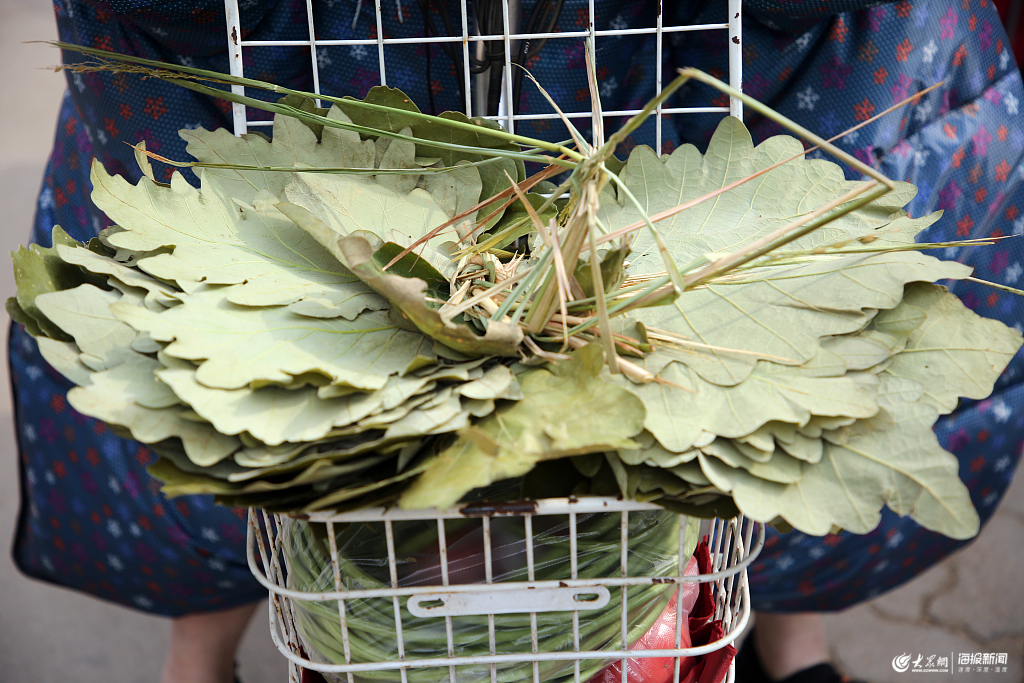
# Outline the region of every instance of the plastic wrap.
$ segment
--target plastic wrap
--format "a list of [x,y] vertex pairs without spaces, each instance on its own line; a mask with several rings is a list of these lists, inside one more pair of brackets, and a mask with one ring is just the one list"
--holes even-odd
[[[635,650],[659,650],[675,648],[676,605],[683,612],[680,647],[700,647],[722,639],[725,635],[722,619],[714,619],[715,606],[710,583],[683,583],[679,599],[675,596],[655,623],[631,648]],[[684,683],[720,683],[726,679],[730,665],[736,653],[736,648],[729,644],[706,654],[679,658],[679,679],[674,678],[675,657],[639,657],[626,660],[627,683],[669,683],[674,680]],[[696,549],[687,565],[684,575],[708,574],[713,570],[706,538]],[[620,661],[613,661],[587,683],[620,683],[622,679]]]
[[[383,523],[355,523],[335,526],[342,589],[357,590],[392,587]],[[679,516],[666,511],[630,512],[627,564],[629,576],[671,576],[678,572]],[[306,592],[336,591],[326,525],[289,519],[283,534],[289,588]],[[346,599],[345,604],[352,662],[398,661],[399,655],[393,598]],[[393,523],[398,586],[402,587],[443,585],[436,520]],[[577,578],[621,577],[620,514],[577,514]],[[296,626],[307,656],[315,662],[341,664],[345,660],[337,601],[291,601]],[[469,518],[445,521],[449,584],[481,584],[486,582],[482,520]],[[535,581],[571,579],[569,521],[565,515],[533,516],[534,577]],[[491,522],[492,583],[528,580],[524,519],[519,517],[496,517]],[[406,609],[406,598],[400,598],[404,659],[441,658],[449,655],[444,617],[416,617]],[[621,647],[621,591],[613,587],[609,604],[601,609],[579,611],[580,650],[594,650]],[[653,627],[674,594],[674,584],[630,587],[627,592],[627,642],[634,643]],[[490,654],[487,615],[451,617],[453,657],[477,656]],[[530,613],[494,615],[496,652],[500,654],[532,652]],[[573,612],[536,612],[539,652],[573,650]],[[573,680],[573,661],[541,661],[540,680],[550,683]],[[505,683],[533,680],[533,662],[497,664],[497,680]],[[450,678],[447,665],[406,670],[409,683],[445,683]],[[456,666],[457,681],[490,680],[490,665]],[[398,669],[356,673],[354,681],[402,681]],[[591,679],[608,662],[597,660],[581,661],[581,681]],[[348,676],[324,674],[327,681],[346,681]]]

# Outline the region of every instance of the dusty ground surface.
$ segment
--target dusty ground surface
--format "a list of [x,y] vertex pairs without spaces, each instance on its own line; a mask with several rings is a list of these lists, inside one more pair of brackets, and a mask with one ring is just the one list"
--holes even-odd
[[[899,590],[826,619],[833,656],[845,672],[873,683],[925,683],[929,680],[1024,683],[1024,478],[1019,476],[995,517],[972,547],[951,558]],[[16,465],[9,396],[5,388],[0,395],[0,589],[0,680],[45,683],[152,683],[156,680],[168,627],[167,620],[150,617],[26,579],[11,564],[8,552],[17,506]],[[0,113],[0,206],[4,206],[5,228],[0,235],[0,251],[7,252],[26,239],[63,86],[63,77],[40,69],[57,61],[56,51],[41,45],[24,45],[21,41],[51,38],[55,33],[49,4],[40,0],[0,0],[0,78],[6,94]],[[287,680],[283,661],[269,639],[266,619],[260,618],[251,625],[241,656],[243,680],[247,683],[283,683]],[[891,660],[903,653],[954,657],[952,674],[920,676],[894,671]],[[1007,654],[1008,672],[959,672],[956,659],[962,653]],[[13,294],[13,281],[8,267],[0,267],[0,297]],[[6,363],[0,363],[0,384],[6,388]]]

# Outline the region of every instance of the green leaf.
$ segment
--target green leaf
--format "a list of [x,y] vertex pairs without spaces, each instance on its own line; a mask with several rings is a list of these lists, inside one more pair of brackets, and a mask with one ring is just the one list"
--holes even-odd
[[[474,361],[424,368],[407,374],[390,376],[384,386],[377,390],[383,410],[390,410],[400,405],[411,397],[432,388],[439,382],[459,383],[472,381],[482,377],[484,373],[479,366],[484,363],[485,359],[472,360]],[[322,398],[327,398],[348,395],[353,391],[337,385],[319,386],[318,395]]]
[[1021,334],[998,321],[982,318],[967,308],[942,286],[918,284],[907,288],[904,304],[922,309],[927,318],[923,324],[911,333],[904,349],[895,356],[885,372],[894,376],[913,380],[924,386],[924,396],[920,400],[944,414],[954,411],[960,397],[981,399],[990,395],[996,380],[1022,344]]
[[823,453],[823,444],[820,438],[811,438],[799,432],[794,432],[788,440],[779,437],[778,432],[775,433],[777,446],[793,457],[812,464],[819,462]]
[[[157,370],[158,378],[199,415],[213,424],[221,433],[247,435],[259,440],[259,447],[235,457],[240,462],[244,461],[251,467],[268,465],[280,460],[278,445],[288,443],[312,444],[340,431],[359,433],[367,430],[386,429],[407,415],[412,408],[437,397],[434,387],[456,387],[454,391],[477,386],[474,381],[488,375],[471,364],[388,377],[383,387],[374,392],[350,392],[343,395],[331,396],[332,385],[297,387],[263,386],[259,388],[219,389],[205,386],[197,381],[194,368],[190,363],[161,355],[166,367]],[[455,430],[457,426],[434,425],[438,433]],[[291,459],[297,452],[288,447],[283,462]],[[501,395],[508,398],[514,385],[510,384]],[[400,435],[388,432],[385,437],[393,442]],[[463,412],[456,399],[457,414]]]
[[81,359],[81,349],[73,342],[62,342],[43,336],[37,336],[36,340],[41,355],[50,365],[71,381],[80,386],[88,385],[91,381],[90,377],[93,370],[83,363]]
[[120,303],[123,297],[122,292],[102,290],[90,284],[83,284],[76,288],[39,295],[34,303],[44,315],[61,329],[70,331],[81,353],[80,360],[94,371],[112,368],[135,354],[130,347],[138,333],[116,317],[111,310],[111,306]]
[[157,375],[173,392],[201,416],[210,422],[223,434],[235,435],[246,432],[267,445],[273,446],[286,442],[311,442],[326,436],[336,427],[347,426],[373,413],[381,404],[373,394],[359,393],[340,398],[320,399],[314,387],[288,388],[269,386],[253,389],[247,387],[232,389],[212,388],[199,383],[196,371],[183,367],[158,369]]
[[309,485],[327,482],[343,476],[355,476],[386,459],[380,456],[365,458],[339,464],[328,458],[315,460],[302,469],[283,479],[279,478],[275,481],[259,480],[235,482],[206,475],[212,468],[191,469],[186,462],[162,448],[159,460],[148,468],[150,474],[165,483],[160,491],[169,497],[184,495],[206,494],[240,496],[246,495],[255,496],[261,494],[264,500],[280,499],[288,495],[303,494]]
[[[416,145],[409,140],[385,139],[387,145],[376,167],[380,169],[392,169],[415,170],[422,168],[416,163]],[[415,189],[420,179],[418,175],[381,174],[376,176],[377,182],[383,187],[399,195],[406,195]],[[407,127],[399,131],[403,135],[408,136],[412,134],[411,129]]]
[[31,335],[38,338],[44,336],[39,323],[22,308],[16,297],[9,297],[5,303],[5,308],[13,322],[20,324],[25,327],[26,331]]
[[361,486],[338,488],[330,493],[315,500],[306,505],[304,509],[310,511],[329,509],[338,509],[342,504],[405,481],[419,475],[429,467],[430,463],[427,461],[416,467],[408,469],[393,476],[368,483]]
[[173,438],[180,439],[189,458],[197,464],[204,466],[212,465],[222,460],[242,446],[238,439],[218,432],[211,424],[188,419],[186,407],[178,405],[177,397],[165,386],[158,382],[154,373],[160,366],[159,361],[143,356],[136,355],[125,358],[117,367],[92,374],[89,386],[73,388],[68,395],[69,403],[80,412],[108,423],[129,428],[133,439],[150,444]]
[[160,313],[120,302],[111,308],[119,319],[156,340],[169,343],[165,350],[170,356],[200,362],[195,374],[197,381],[209,387],[233,389],[260,382],[289,385],[295,377],[310,373],[320,375],[332,383],[368,390],[382,388],[389,376],[411,369],[423,357],[432,357],[429,340],[421,335],[396,328],[384,313],[368,312],[351,321],[343,318],[321,319],[299,316],[283,308],[256,308],[236,305],[227,300],[223,288],[203,286],[197,289],[180,305]]
[[[518,151],[519,147],[513,143],[503,141],[493,136],[478,134],[468,130],[456,129],[437,123],[391,113],[387,114],[350,105],[343,102],[338,105],[357,124],[398,133],[408,126],[417,138],[468,146]],[[491,197],[510,187],[506,173],[518,182],[525,178],[525,169],[522,163],[501,157],[478,167],[482,185],[481,198]],[[365,101],[400,109],[420,111],[401,90],[381,86],[376,86],[368,92]],[[417,145],[417,154],[421,156],[439,157],[443,166],[456,166],[460,161],[477,162],[486,159],[481,155],[434,147],[424,143]],[[471,119],[459,112],[443,112],[439,118],[462,122],[493,129],[499,129],[498,124],[484,119]]]
[[801,265],[767,269],[733,281],[723,281],[683,293],[670,305],[630,312],[628,318],[642,321],[647,328],[665,330],[680,338],[714,347],[709,349],[681,344],[659,343],[659,355],[646,361],[645,368],[657,374],[666,362],[679,361],[688,365],[709,381],[729,386],[744,381],[762,355],[778,363],[800,365],[816,355],[822,337],[851,333],[865,327],[873,313],[868,309],[891,309],[901,301],[906,283],[968,277],[970,269],[962,264],[946,262],[915,252],[898,252],[873,255],[847,255]]
[[167,188],[143,179],[134,187],[119,177],[110,177],[98,163],[93,165],[93,202],[125,230],[108,235],[107,242],[114,247],[142,253],[173,246],[173,252],[140,257],[134,264],[156,278],[174,282],[188,293],[201,283],[241,285],[227,293],[230,302],[250,306],[286,305],[311,298],[337,310],[337,315],[353,318],[366,308],[380,309],[385,304],[340,265],[314,239],[271,205],[276,201],[269,193],[258,194],[253,201],[258,208],[235,205],[214,176],[204,180],[202,192],[193,188],[177,173]]
[[[304,123],[292,117],[278,115],[274,117],[272,141],[257,132],[237,137],[226,129],[208,131],[202,128],[181,130],[178,135],[187,142],[186,152],[202,163],[273,167],[285,167],[303,165],[331,168],[374,168],[374,145],[372,140],[361,140],[359,133],[329,127],[322,128],[319,136]],[[284,188],[294,178],[291,173],[279,171],[262,171],[234,169],[205,168],[200,172],[205,182],[214,177],[227,195],[250,205],[263,189],[280,200],[284,198]],[[350,118],[336,107],[332,107],[327,116],[334,120],[350,122]]]
[[722,386],[704,380],[696,371],[680,363],[670,363],[658,374],[658,381],[639,385],[620,378],[616,382],[641,399],[646,409],[645,427],[669,451],[681,453],[691,449],[704,432],[729,437],[742,437],[773,420],[803,425],[814,415],[831,415],[868,417],[877,413],[878,407],[873,391],[843,375],[845,367],[841,365],[823,373],[813,365],[791,367],[760,361],[745,381],[733,386]]
[[341,440],[328,441],[318,446],[314,444],[303,454],[292,460],[250,468],[245,472],[229,476],[229,480],[235,482],[276,478],[300,471],[317,461],[327,459],[337,463],[348,462],[365,462],[373,460],[373,464],[381,463],[392,457],[394,449],[403,446],[406,442],[381,439],[378,431],[369,435],[365,434]]
[[[499,220],[492,220],[486,227],[487,235],[480,237],[480,242],[484,241],[483,237],[502,235],[502,239],[491,246],[502,249],[506,248],[519,238],[530,234],[538,247],[543,244],[536,232],[530,215],[524,207],[521,201],[517,200],[510,205],[501,216]],[[540,186],[552,184],[543,182],[535,186],[533,191],[526,193],[527,199],[545,225],[558,216],[558,205],[553,205],[544,211],[540,211],[544,204],[548,201],[548,197],[540,193]],[[519,225],[516,229],[506,235],[504,231],[511,229],[513,225]],[[554,186],[547,188],[547,192],[552,193],[558,188]]]
[[[827,161],[806,159],[801,156],[733,189],[657,223],[657,228],[679,266],[711,252],[730,252],[847,193],[856,183],[846,180],[839,166]],[[698,198],[804,151],[800,141],[790,136],[775,136],[754,147],[749,133],[739,120],[728,116],[718,126],[704,155],[691,145],[682,145],[670,155],[660,158],[648,147],[634,148],[620,177],[650,216]],[[898,210],[915,196],[917,190],[907,183],[898,183],[898,190],[788,245],[787,249],[809,248],[882,232]],[[647,229],[636,232],[631,272],[648,273],[666,270],[651,233]],[[611,184],[603,197],[599,216],[610,231],[642,220],[639,212],[631,203],[612,198]],[[912,224],[914,229],[922,229],[938,216]]]
[[470,414],[464,407],[461,398],[449,388],[443,388],[404,416],[388,425],[384,438],[409,439],[457,431],[468,426]]
[[[600,264],[601,277],[605,292],[612,292],[620,287],[625,277],[624,263],[631,251],[629,247],[623,247],[610,250],[602,254]],[[573,276],[586,297],[594,297],[595,293],[591,265],[588,259],[581,259],[576,266]]]
[[[292,94],[279,98],[278,103],[286,105],[307,113],[319,116],[328,116],[330,109],[317,106],[315,98]],[[317,140],[321,140],[325,126],[321,123],[305,119],[298,119],[312,131],[316,135]]]
[[896,350],[894,346],[896,341],[895,337],[882,338],[878,335],[859,334],[831,337],[821,340],[821,348],[825,351],[843,357],[848,371],[858,371],[867,370],[887,361]]
[[713,443],[699,449],[698,460],[703,466],[706,461],[702,456],[709,456],[717,459],[734,468],[743,468],[759,479],[773,482],[790,483],[800,481],[802,474],[801,461],[782,453],[775,453],[768,459],[760,462],[749,457],[743,451],[739,442],[726,439],[717,439]]
[[[453,217],[470,209],[482,199],[482,183],[479,169],[462,162],[457,170],[445,173],[424,175],[424,186],[426,190],[449,217]],[[461,236],[472,232],[472,225],[478,213],[475,211],[468,214],[456,228],[456,232]]]
[[824,455],[818,464],[804,464],[802,478],[793,484],[781,484],[756,478],[748,470],[732,468],[712,458],[700,461],[705,473],[716,486],[731,493],[740,511],[754,519],[767,522],[779,515],[798,530],[815,535],[830,533],[834,526],[856,533],[868,533],[879,524],[881,507],[887,505],[897,514],[910,516],[924,527],[956,539],[970,538],[977,533],[979,521],[966,488],[957,477],[958,463],[956,458],[941,448],[931,429],[937,417],[935,408],[913,399],[921,396],[921,387],[912,381],[883,374],[879,397],[885,410],[866,421],[841,445],[826,441]]
[[[389,240],[393,234],[416,240],[448,221],[449,217],[431,194],[421,189],[415,189],[404,195],[382,185],[350,176],[298,173],[295,181],[285,189],[288,202],[304,209],[319,220],[340,238],[362,231],[374,234],[384,240]],[[449,228],[427,242],[429,246],[436,246],[453,239],[455,229]]]
[[844,416],[812,416],[808,422],[798,428],[798,434],[817,439],[831,430],[836,430],[856,422],[856,418]]
[[[423,244],[413,251],[407,253],[390,267],[387,272],[409,278],[417,278],[426,282],[429,290],[441,296],[448,287],[448,280],[457,272],[448,254]],[[373,260],[382,270],[410,245],[411,241],[403,245],[393,242],[385,243],[374,251]]]
[[602,371],[603,361],[601,348],[589,344],[573,354],[573,359],[522,373],[519,377],[523,398],[516,403],[504,406],[461,433],[455,443],[443,450],[400,498],[399,505],[408,509],[451,506],[471,490],[503,479],[525,475],[538,461],[638,446],[631,438],[641,432],[644,412],[642,403],[627,392],[607,382]]
[[181,292],[138,270],[127,266],[110,257],[104,256],[77,245],[71,247],[64,245],[56,245],[56,252],[65,263],[76,266],[98,275],[106,275],[127,287],[144,290],[147,308],[164,308],[176,305],[180,301],[179,296]]
[[481,400],[493,400],[497,399],[518,400],[522,398],[522,392],[515,375],[509,368],[503,365],[495,365],[490,368],[479,378],[461,385],[458,389],[459,394],[467,398]]
[[710,486],[711,482],[704,474],[700,465],[696,459],[689,462],[674,466],[666,469],[678,477],[694,486],[701,487]]
[[639,443],[639,448],[633,449],[620,449],[618,455],[623,462],[629,465],[645,464],[655,467],[668,469],[693,460],[697,457],[698,447],[708,444],[715,438],[713,434],[702,432],[695,443],[696,447],[677,453],[669,450],[660,444],[650,432],[644,430],[634,439]]
[[60,245],[78,245],[59,226],[55,226],[52,233],[54,247],[46,248],[36,245],[21,247],[11,254],[17,287],[16,304],[12,317],[29,327],[28,320],[33,322],[32,328],[49,337],[62,341],[69,341],[72,337],[58,325],[49,320],[36,304],[37,297],[44,294],[73,288],[84,283],[98,284],[102,282],[87,272],[66,263],[57,254],[56,247]]

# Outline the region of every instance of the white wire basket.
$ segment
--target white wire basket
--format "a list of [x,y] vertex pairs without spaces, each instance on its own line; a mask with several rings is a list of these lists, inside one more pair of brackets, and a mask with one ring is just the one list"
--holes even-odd
[[[622,682],[627,682],[627,659],[674,658],[674,683],[678,683],[680,658],[709,654],[735,641],[747,624],[750,612],[746,567],[756,558],[764,542],[764,526],[742,518],[708,521],[672,514],[672,536],[677,539],[674,572],[629,572],[631,516],[661,509],[651,504],[596,497],[575,499],[548,499],[514,504],[466,505],[446,510],[413,511],[373,508],[336,515],[321,513],[300,516],[303,521],[325,524],[330,551],[329,566],[335,589],[317,592],[294,590],[292,556],[285,550],[287,517],[252,510],[249,517],[248,558],[253,575],[270,591],[270,635],[290,664],[290,682],[301,682],[301,668],[334,675],[334,680],[358,681],[360,673],[397,671],[403,683],[411,671],[434,670],[445,683],[499,681],[502,665],[532,664],[532,683],[543,683],[544,663],[567,662],[574,683],[587,683],[595,667],[619,659]],[[631,649],[627,591],[662,585],[666,591],[694,583],[709,583],[714,602],[714,619],[722,621],[723,637],[698,647],[684,647],[683,610],[676,610],[673,647],[660,649]],[[348,559],[339,553],[336,538],[345,525],[380,524],[384,525],[388,586],[355,590],[341,579]],[[366,599],[390,600],[395,626],[393,656],[375,661],[357,661],[350,640],[350,615],[352,603]],[[396,525],[412,521],[428,522],[437,529],[440,583],[402,585],[398,575],[408,559],[396,552]],[[617,571],[598,577],[580,577],[578,528],[596,515],[610,515],[618,528]],[[335,603],[344,662],[326,663],[308,657],[299,617],[307,604]],[[478,519],[482,528],[483,583],[455,583],[447,535],[453,521]],[[549,528],[552,518],[561,525],[568,543],[568,575],[561,579],[535,580],[539,562],[535,561],[536,528]],[[406,652],[403,635],[409,617],[406,611],[418,617],[444,617],[447,651],[431,657],[412,657]],[[619,593],[619,631],[606,648],[591,650],[581,647],[580,614],[606,609],[613,593]],[[515,552],[526,561],[526,581],[495,581],[500,556],[509,543],[493,541],[492,526],[498,519],[507,524],[521,525],[522,542]],[[452,627],[453,619],[470,616],[486,618],[489,655],[457,656],[458,631]],[[510,614],[529,614],[531,639],[527,650],[504,651],[496,638],[495,617]],[[552,651],[538,638],[537,617],[555,612],[571,613],[572,647]],[[687,571],[689,554],[686,542],[699,534],[708,538],[711,563],[706,573]],[[459,676],[460,669],[473,665],[490,668],[488,675]]]
[[[412,43],[458,46],[462,53],[462,91],[464,95],[464,114],[497,120],[510,132],[515,132],[519,121],[560,118],[553,110],[546,113],[520,113],[506,103],[512,102],[514,67],[512,55],[520,41],[552,39],[581,41],[620,36],[656,36],[654,64],[648,65],[655,75],[654,89],[648,94],[649,99],[662,89],[664,46],[665,39],[684,32],[723,32],[728,54],[728,81],[736,90],[741,90],[743,57],[741,0],[728,0],[727,22],[695,25],[665,25],[662,0],[656,0],[656,12],[652,25],[598,30],[599,23],[594,0],[566,0],[564,12],[586,13],[586,27],[582,30],[547,32],[526,32],[514,29],[522,15],[522,0],[501,0],[502,33],[479,33],[468,7],[472,0],[447,0],[452,4],[458,3],[461,24],[448,36],[425,36],[389,38],[382,29],[384,11],[402,13],[402,1],[409,5],[413,0],[364,0],[374,3],[375,38],[343,39],[317,38],[317,21],[312,0],[305,0],[309,40],[247,40],[243,38],[239,0],[225,0],[228,48],[231,75],[244,77],[243,53],[248,50],[281,46],[309,46],[313,91],[320,95],[320,65],[317,48],[344,46],[376,49],[380,84],[388,85],[386,47]],[[496,40],[502,44],[504,59],[501,82],[502,97],[496,114],[483,111],[478,96],[481,75],[470,73],[470,56]],[[663,139],[663,123],[666,116],[718,112],[742,118],[742,103],[731,97],[729,106],[671,107],[659,106],[654,115],[656,129],[654,146],[660,155]],[[248,119],[245,105],[234,103],[233,108],[233,125],[237,135],[245,134],[251,126],[267,126],[269,122]],[[563,107],[569,119],[593,117],[593,109],[572,111],[575,107]],[[638,113],[640,109],[603,110],[603,117],[629,116]],[[599,56],[595,68],[605,59],[618,59],[618,55]],[[232,86],[233,93],[244,94],[243,86]],[[358,0],[356,15],[365,1]],[[327,2],[328,7],[335,6],[336,0]],[[327,93],[336,96],[352,93]]]
[[[544,683],[545,664],[567,661],[573,683],[586,683],[584,672],[596,664],[619,660],[622,683],[628,683],[626,659],[673,658],[673,682],[679,683],[681,658],[708,654],[726,647],[742,633],[750,614],[746,569],[760,551],[764,538],[764,526],[742,519],[703,521],[679,515],[675,572],[629,572],[630,516],[661,510],[654,505],[604,498],[539,500],[513,506],[417,511],[371,509],[336,515],[315,513],[301,518],[326,525],[334,591],[296,591],[284,538],[292,518],[252,510],[249,517],[248,560],[255,577],[270,591],[270,635],[289,663],[290,682],[300,683],[304,668],[352,683],[374,673],[397,672],[402,683],[417,671],[437,671],[447,683],[499,682],[503,664],[532,664],[532,683]],[[402,13],[402,0],[372,0],[376,30],[373,38],[334,39],[318,36],[313,0],[306,0],[307,40],[263,41],[243,38],[239,0],[225,0],[231,74],[242,77],[244,52],[278,46],[309,46],[313,92],[321,94],[319,48],[346,46],[377,50],[380,84],[388,85],[386,47],[407,44],[448,44],[461,51],[463,107],[465,114],[496,120],[513,133],[520,121],[559,118],[559,113],[516,112],[513,102],[514,53],[520,41],[551,39],[584,41],[617,36],[655,36],[653,97],[662,87],[663,44],[681,32],[723,32],[728,48],[728,82],[738,90],[742,87],[741,0],[728,0],[727,22],[684,26],[666,24],[661,0],[651,25],[601,29],[594,0],[566,0],[565,8],[587,18],[580,30],[521,31],[521,0],[501,0],[501,32],[481,31],[471,11],[472,0],[456,0],[461,23],[450,35],[389,38],[382,29],[386,12]],[[714,619],[721,620],[724,636],[700,647],[683,647],[683,612],[677,609],[673,647],[656,650],[633,649],[627,619],[627,592],[661,584],[671,593],[691,583],[710,583],[714,604]],[[382,523],[386,539],[389,586],[359,590],[344,586],[335,535],[348,524]],[[436,526],[440,582],[432,584],[399,585],[400,559],[395,550],[395,525],[417,520]],[[395,627],[393,656],[370,659],[353,657],[349,624],[352,603],[373,598],[391,601]],[[619,538],[617,570],[600,577],[579,577],[577,522],[595,514],[618,516]],[[309,658],[304,646],[298,617],[306,604],[336,603],[343,662],[326,663]],[[483,543],[483,583],[461,583],[450,573],[446,525],[469,518],[480,520]],[[552,517],[563,520],[568,544],[569,575],[559,580],[536,580],[534,529]],[[527,580],[505,581],[496,578],[491,529],[495,519],[507,524],[510,517],[521,523]],[[404,640],[403,607],[407,612],[444,617],[447,653],[427,658],[408,656]],[[581,647],[580,616],[606,607],[616,593],[621,610],[618,635],[598,650]],[[501,47],[500,101],[495,111],[486,107],[480,95],[482,79],[497,74],[472,74],[469,58],[498,43]],[[486,619],[488,655],[459,657],[453,620],[468,615]],[[571,647],[547,652],[537,633],[538,614],[571,613]],[[525,651],[504,651],[496,634],[496,615],[529,614],[530,638]],[[658,107],[653,116],[655,150],[661,154],[664,122],[668,116],[715,112],[742,118],[742,104],[733,97],[728,106]],[[702,574],[687,573],[686,539],[698,534],[709,539],[711,570]],[[249,118],[245,105],[233,104],[233,124],[237,136],[270,122]],[[578,106],[566,108],[568,119],[593,119],[593,110],[579,111]],[[489,668],[489,675],[458,675],[470,664]],[[639,109],[604,110],[604,117],[630,116]],[[364,0],[359,0],[355,12],[358,16]]]

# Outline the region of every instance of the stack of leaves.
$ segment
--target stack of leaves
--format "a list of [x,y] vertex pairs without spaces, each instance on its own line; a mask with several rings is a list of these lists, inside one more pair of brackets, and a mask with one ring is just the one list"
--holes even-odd
[[[169,186],[155,181],[147,156],[137,155],[145,176],[136,187],[93,166],[94,201],[117,224],[83,246],[55,227],[52,248],[23,248],[13,256],[20,291],[7,310],[37,338],[46,360],[77,384],[68,399],[78,411],[102,420],[155,447],[161,458],[151,471],[165,481],[168,495],[213,491],[227,504],[310,509],[343,504],[363,505],[394,498],[396,486],[424,469],[410,464],[434,445],[427,437],[454,432],[494,410],[496,401],[520,398],[518,382],[507,366],[487,357],[467,357],[442,346],[390,311],[388,301],[341,265],[310,233],[317,229],[357,235],[380,254],[390,254],[479,201],[483,183],[508,185],[506,171],[522,180],[522,164],[504,160],[478,167],[416,156],[414,144],[384,139],[362,141],[357,133],[328,129],[320,134],[293,118],[278,117],[272,142],[257,134],[239,140],[225,131],[183,130],[191,152],[201,159],[241,159],[262,166],[366,168],[370,175],[205,170],[200,191],[175,174]],[[430,263],[452,272],[441,238],[429,261],[407,258],[410,269],[438,282],[445,280]],[[428,173],[444,162],[458,167],[444,174]],[[380,174],[379,169],[414,169],[423,173]],[[349,120],[337,107],[329,116]],[[459,225],[472,226],[472,212]]]
[[[912,218],[902,209],[915,190],[903,183],[860,200],[836,164],[804,158],[801,142],[781,135],[755,147],[740,121],[725,118],[704,154],[687,145],[662,158],[639,146],[624,165],[611,163],[616,139],[596,151],[577,141],[567,204],[521,193],[535,186],[514,154],[520,145],[400,112],[415,110],[400,93],[378,89],[370,95],[397,107],[389,117],[338,102],[328,113],[294,100],[306,121],[278,115],[273,137],[184,130],[190,152],[204,164],[199,191],[176,174],[169,185],[156,182],[143,153],[138,156],[146,176],[136,187],[95,167],[93,200],[117,225],[85,246],[56,231],[53,249],[31,248],[14,255],[20,291],[8,309],[39,341],[46,359],[78,385],[68,396],[74,407],[152,445],[162,458],[151,470],[170,494],[213,492],[221,503],[281,510],[343,509],[396,502],[406,508],[444,507],[493,482],[523,477],[523,495],[618,494],[701,515],[744,513],[757,520],[783,522],[810,533],[872,530],[884,505],[957,539],[976,534],[978,521],[952,455],[941,449],[930,427],[962,397],[983,398],[1022,342],[1019,334],[969,311],[935,281],[969,277],[970,268],[923,254],[914,236],[940,216]],[[529,255],[502,251],[525,227],[536,231]],[[779,245],[771,240],[795,221],[811,226]],[[502,211],[514,191],[524,204]]]
[[[662,305],[631,310],[614,319],[621,339],[637,341],[646,382],[601,370],[601,358],[584,347],[572,362],[552,364],[544,373],[549,387],[463,431],[404,496],[404,505],[449,504],[473,486],[504,477],[524,475],[540,460],[591,450],[602,451],[571,459],[572,466],[539,468],[546,478],[575,482],[574,493],[617,493],[693,514],[729,516],[738,510],[757,520],[780,521],[813,535],[841,528],[865,534],[877,525],[883,505],[954,538],[971,537],[979,524],[966,488],[957,477],[958,460],[940,447],[931,429],[938,416],[953,411],[960,397],[984,398],[1021,343],[1021,335],[999,322],[979,317],[934,280],[968,278],[971,268],[922,254],[914,236],[942,215],[911,218],[902,208],[917,192],[905,182],[891,192],[772,253],[769,257],[733,270]],[[687,145],[660,159],[648,148],[635,149],[620,174],[620,191],[605,190],[597,220],[609,233],[689,203],[771,167],[766,173],[658,223],[658,233],[677,264],[712,262],[843,195],[855,186],[833,162],[803,159],[801,142],[779,135],[756,147],[737,119],[724,119],[704,155]],[[627,279],[616,292],[629,292],[664,275],[656,239],[640,232],[632,246]],[[606,435],[603,448],[571,442]],[[523,443],[546,437],[542,448],[531,449]]]

